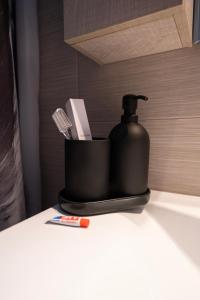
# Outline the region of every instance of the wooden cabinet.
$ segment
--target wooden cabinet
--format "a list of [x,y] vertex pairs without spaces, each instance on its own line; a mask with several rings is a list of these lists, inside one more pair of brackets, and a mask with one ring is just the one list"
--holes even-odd
[[193,5],[193,0],[149,0],[151,1],[142,0],[64,0],[64,40],[73,47],[100,64],[105,64],[124,60],[136,57],[192,46],[192,27]]

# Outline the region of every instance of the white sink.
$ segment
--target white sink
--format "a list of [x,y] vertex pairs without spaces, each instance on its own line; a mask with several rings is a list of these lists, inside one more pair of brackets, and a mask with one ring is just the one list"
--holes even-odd
[[54,207],[0,233],[0,300],[35,300],[52,299],[65,300],[69,299],[78,300],[119,300],[123,299],[130,300],[200,300],[200,198],[196,197],[152,191],[150,202],[145,209],[142,214],[135,214],[131,212],[127,212],[91,217],[91,224],[88,229],[84,229],[44,224],[47,220],[59,213]]

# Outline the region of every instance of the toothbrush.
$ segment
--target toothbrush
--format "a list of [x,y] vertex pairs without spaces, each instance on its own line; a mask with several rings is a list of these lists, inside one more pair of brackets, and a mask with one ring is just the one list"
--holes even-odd
[[72,124],[70,120],[63,109],[61,108],[57,108],[53,114],[52,113],[52,117],[59,131],[60,132],[64,135],[66,139],[73,139],[71,131]]

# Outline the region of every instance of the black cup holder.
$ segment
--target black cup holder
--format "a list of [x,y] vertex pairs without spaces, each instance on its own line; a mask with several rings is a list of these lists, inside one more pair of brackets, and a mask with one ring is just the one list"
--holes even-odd
[[79,215],[81,216],[102,214],[120,211],[133,210],[140,213],[148,202],[150,197],[150,192],[149,188],[145,193],[138,195],[130,195],[126,196],[122,195],[114,195],[110,189],[110,140],[102,138],[94,138],[90,141],[80,140],[65,140],[65,188],[60,192],[58,197],[60,206],[63,211],[75,215]]

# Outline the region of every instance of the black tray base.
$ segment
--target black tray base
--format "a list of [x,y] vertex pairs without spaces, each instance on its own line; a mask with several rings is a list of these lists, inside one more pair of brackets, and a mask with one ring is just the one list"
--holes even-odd
[[125,197],[119,197],[103,200],[94,201],[86,202],[80,202],[69,200],[65,193],[65,188],[59,194],[58,199],[61,210],[67,213],[72,215],[83,216],[89,216],[110,213],[122,211],[133,210],[133,212],[140,213],[148,202],[150,198],[150,188],[144,194],[136,195]]

